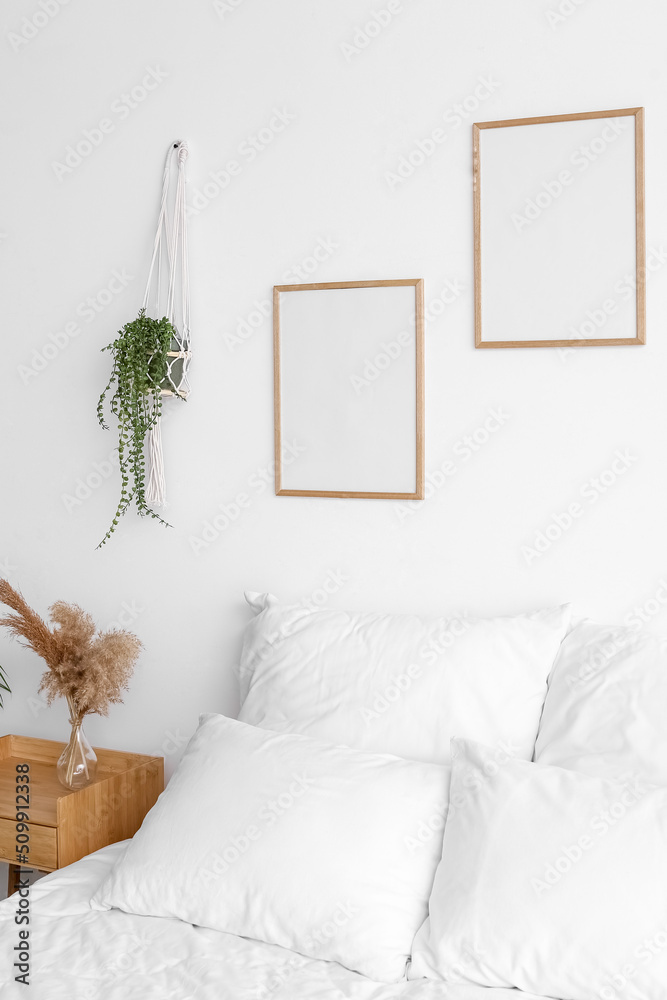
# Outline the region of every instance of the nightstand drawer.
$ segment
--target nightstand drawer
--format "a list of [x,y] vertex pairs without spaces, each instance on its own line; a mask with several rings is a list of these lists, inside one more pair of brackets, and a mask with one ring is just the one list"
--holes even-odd
[[98,763],[96,779],[77,791],[66,788],[60,783],[57,772],[57,762],[65,747],[64,743],[10,734],[0,737],[0,862],[9,862],[8,889],[13,892],[20,866],[16,852],[16,838],[17,776],[29,776],[29,802],[24,808],[29,814],[29,846],[28,865],[36,870],[51,871],[66,866],[107,845],[132,837],[164,788],[164,763],[162,758],[128,752],[96,748]]
[[[57,840],[55,828],[29,824],[30,848],[28,859],[29,865],[41,870],[52,870],[57,868]],[[16,825],[14,821],[9,819],[0,819],[0,859],[16,864]]]

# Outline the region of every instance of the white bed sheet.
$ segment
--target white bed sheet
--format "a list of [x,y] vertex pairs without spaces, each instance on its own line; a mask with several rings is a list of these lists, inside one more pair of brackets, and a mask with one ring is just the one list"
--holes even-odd
[[309,960],[278,947],[190,925],[174,919],[131,915],[115,910],[107,912],[91,910],[88,901],[125,845],[117,843],[38,881],[30,891],[30,945],[31,959],[30,990],[13,981],[12,952],[19,939],[15,922],[16,896],[0,902],[0,998],[7,1000],[29,997],[33,1000],[289,1000],[497,1000],[539,1000],[517,990],[493,989],[422,981],[389,985],[377,984],[334,963]]

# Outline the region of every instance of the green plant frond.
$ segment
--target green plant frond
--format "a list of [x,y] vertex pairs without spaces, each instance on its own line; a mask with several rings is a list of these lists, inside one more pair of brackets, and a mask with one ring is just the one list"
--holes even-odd
[[0,665],[0,708],[4,707],[4,698],[2,692],[11,693],[11,689],[9,685],[8,679],[6,673]]
[[178,336],[176,330],[167,318],[155,319],[148,317],[142,307],[136,319],[126,324],[119,332],[117,338],[103,349],[113,352],[113,364],[110,378],[98,401],[97,415],[100,425],[106,429],[104,410],[107,399],[109,411],[118,421],[118,449],[121,478],[121,496],[110,527],[98,547],[104,545],[112,535],[120,519],[134,501],[140,515],[152,517],[164,525],[171,526],[147,505],[145,494],[145,475],[144,444],[147,433],[159,420],[162,410],[161,385],[168,372],[168,354],[172,340]]

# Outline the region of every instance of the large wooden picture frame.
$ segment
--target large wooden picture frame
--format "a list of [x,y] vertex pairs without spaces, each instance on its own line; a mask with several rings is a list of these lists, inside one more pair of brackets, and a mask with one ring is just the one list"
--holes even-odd
[[415,500],[424,498],[424,393],[423,278],[286,285],[274,286],[274,387],[275,493],[280,496]]
[[644,108],[626,109],[476,123],[473,130],[475,294],[475,348],[619,346],[645,344],[645,333]]

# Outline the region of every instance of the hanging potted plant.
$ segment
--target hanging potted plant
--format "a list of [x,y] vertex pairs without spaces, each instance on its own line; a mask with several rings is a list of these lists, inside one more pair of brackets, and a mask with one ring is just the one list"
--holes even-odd
[[[150,516],[166,526],[170,526],[152,507],[167,506],[160,426],[163,396],[174,396],[184,401],[189,395],[188,369],[191,352],[187,242],[185,216],[185,164],[188,154],[187,142],[177,142],[170,145],[165,164],[161,205],[152,258],[142,307],[136,319],[125,324],[114,341],[103,349],[112,352],[113,364],[110,379],[98,402],[97,413],[100,425],[108,430],[104,410],[108,395],[110,411],[118,422],[118,451],[121,476],[121,494],[111,525],[97,548],[106,543],[133,502],[141,516]],[[168,221],[168,205],[172,165],[176,163],[177,179],[171,226]],[[153,284],[155,295],[154,311],[162,319],[154,319],[146,313]],[[181,312],[179,333],[176,314],[179,303]]]
[[[134,501],[140,515],[153,517],[166,526],[166,521],[147,504],[146,492],[144,446],[147,434],[157,425],[161,417],[163,384],[168,377],[170,348],[177,335],[173,326],[166,317],[156,320],[146,315],[146,311],[142,307],[136,319],[126,324],[119,332],[116,340],[103,349],[112,352],[113,364],[110,380],[101,395],[97,407],[98,419],[102,427],[108,429],[104,414],[105,398],[113,390],[109,404],[111,412],[118,420],[118,451],[121,476],[121,496],[110,527],[99,546],[108,540],[123,516]],[[171,389],[172,394],[184,399],[177,390]]]

